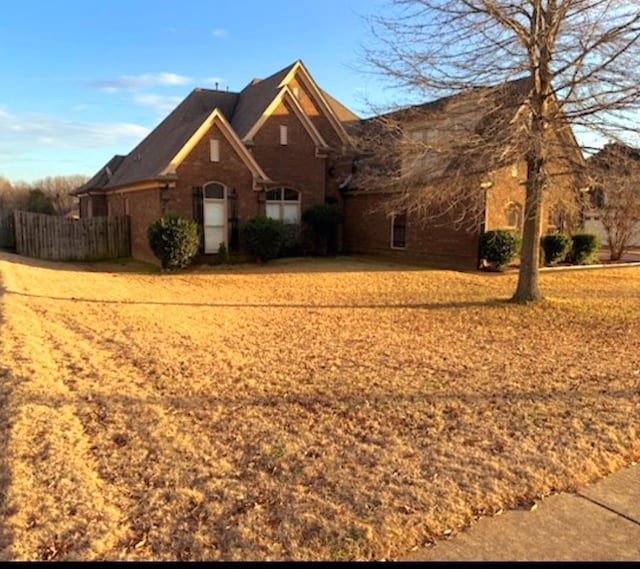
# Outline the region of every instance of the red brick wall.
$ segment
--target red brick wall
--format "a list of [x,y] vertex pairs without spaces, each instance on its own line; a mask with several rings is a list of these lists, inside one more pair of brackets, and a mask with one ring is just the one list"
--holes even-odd
[[[215,124],[200,141],[177,169],[178,179],[176,186],[169,191],[170,198],[167,204],[167,210],[186,215],[190,217],[193,215],[193,186],[202,186],[206,183],[215,181],[221,183],[229,188],[234,188],[237,196],[237,216],[243,220],[258,214],[259,208],[257,192],[253,188],[253,175],[248,168]],[[219,139],[220,157],[220,162],[210,162],[210,138]]]
[[524,214],[525,192],[524,182],[526,178],[526,164],[522,162],[510,167],[508,167],[495,172],[492,178],[493,186],[486,191],[486,225],[485,230],[490,230],[506,228],[506,218],[505,209],[510,202],[516,203],[522,206],[523,216]]
[[[301,192],[301,206],[303,211],[310,206],[324,202],[325,194],[326,158],[316,158],[315,153],[316,149],[315,144],[299,119],[286,104],[281,104],[256,134],[254,138],[255,145],[252,150],[253,155],[269,177],[276,182],[295,189]],[[288,144],[284,146],[280,144],[280,125],[286,125],[288,129]]]
[[149,225],[161,217],[160,191],[157,187],[153,189],[136,191],[119,194],[112,194],[108,196],[109,204],[109,215],[114,216],[126,215],[125,200],[128,201],[130,216],[131,246],[131,253],[134,258],[160,265],[159,261],[152,252],[148,244],[147,232]]
[[[487,190],[486,213],[486,230],[506,228],[506,217],[505,213],[507,205],[511,202],[521,204],[524,216],[524,207],[526,195],[525,187],[526,173],[526,163],[523,161],[517,164],[501,169],[493,174],[493,186]],[[543,234],[554,227],[549,227],[549,212],[553,205],[558,201],[566,203],[571,211],[571,206],[576,207],[573,196],[573,187],[574,181],[571,176],[556,176],[551,179],[550,187],[544,192],[541,221],[541,230]],[[577,209],[572,214],[577,218]],[[574,219],[570,222],[575,223],[578,219]],[[553,163],[550,168],[553,170]]]
[[475,233],[454,228],[452,224],[444,225],[429,223],[422,224],[415,216],[408,215],[406,233],[406,248],[394,250],[391,246],[391,218],[386,215],[383,205],[386,198],[384,194],[346,194],[344,201],[345,206],[344,245],[346,252],[383,255],[410,262],[421,262],[455,268],[476,268],[478,263],[479,228]]

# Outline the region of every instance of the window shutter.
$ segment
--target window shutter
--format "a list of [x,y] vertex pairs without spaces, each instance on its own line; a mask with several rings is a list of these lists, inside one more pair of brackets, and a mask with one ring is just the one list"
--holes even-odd
[[199,248],[200,253],[204,252],[204,236],[203,232],[204,230],[203,223],[204,219],[203,204],[203,188],[200,186],[193,186],[192,191],[193,219],[197,222],[199,230],[199,239],[200,243]]

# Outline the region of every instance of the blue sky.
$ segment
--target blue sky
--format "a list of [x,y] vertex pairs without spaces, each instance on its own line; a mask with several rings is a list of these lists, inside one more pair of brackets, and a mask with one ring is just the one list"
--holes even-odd
[[254,77],[265,77],[301,58],[318,84],[358,114],[367,116],[367,98],[381,104],[386,96],[379,80],[363,72],[359,53],[369,34],[364,18],[385,4],[376,0],[105,0],[20,0],[3,3],[0,30],[0,175],[14,181],[30,181],[47,176],[79,174],[93,175],[113,154],[126,154],[195,87],[215,87],[239,91]]

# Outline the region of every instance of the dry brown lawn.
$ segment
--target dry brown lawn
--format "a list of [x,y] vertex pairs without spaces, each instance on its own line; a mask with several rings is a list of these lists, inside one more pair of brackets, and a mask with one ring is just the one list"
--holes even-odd
[[426,542],[455,533],[481,516],[532,504],[546,495],[587,483],[640,457],[640,272],[639,268],[546,272],[541,277],[547,301],[539,306],[514,306],[504,302],[514,290],[515,276],[431,271],[347,259],[286,262],[269,267],[202,271],[171,275],[124,271],[101,263],[93,266],[37,262],[4,253],[0,255],[0,560],[152,560],[395,559]]

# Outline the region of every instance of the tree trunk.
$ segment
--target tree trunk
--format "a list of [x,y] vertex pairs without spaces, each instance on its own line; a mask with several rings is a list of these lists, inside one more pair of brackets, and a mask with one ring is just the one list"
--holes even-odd
[[542,171],[543,159],[539,156],[528,156],[527,161],[527,182],[523,236],[519,274],[517,288],[511,300],[517,303],[523,303],[536,302],[542,300],[538,281],[540,257],[540,232],[544,178]]

